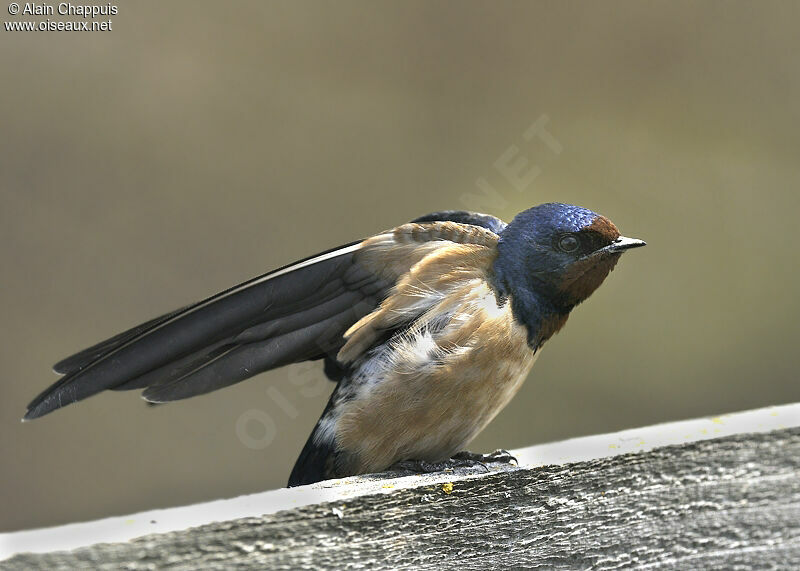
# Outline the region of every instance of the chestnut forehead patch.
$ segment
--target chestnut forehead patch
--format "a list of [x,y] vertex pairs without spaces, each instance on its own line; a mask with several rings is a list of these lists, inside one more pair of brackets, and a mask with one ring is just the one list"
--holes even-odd
[[621,235],[618,229],[609,219],[601,215],[596,216],[590,224],[582,229],[585,231],[593,231],[599,234],[609,242],[613,242],[615,240]]

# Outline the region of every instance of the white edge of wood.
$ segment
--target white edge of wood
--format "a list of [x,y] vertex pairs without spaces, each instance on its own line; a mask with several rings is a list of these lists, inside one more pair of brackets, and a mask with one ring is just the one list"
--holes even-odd
[[[346,500],[369,494],[388,493],[401,489],[481,477],[482,473],[450,474],[442,473],[380,479],[357,477],[328,481],[301,487],[274,490],[227,499],[180,507],[147,511],[134,514],[54,527],[20,531],[0,534],[0,560],[25,552],[40,553],[74,549],[99,543],[123,542],[146,535],[182,530],[215,522],[260,516],[298,507],[327,502],[342,502],[332,511],[340,517],[346,510]],[[522,468],[556,464],[565,464],[651,450],[662,446],[682,444],[744,433],[763,432],[800,426],[800,403],[704,418],[667,423],[613,433],[575,438],[512,451]]]

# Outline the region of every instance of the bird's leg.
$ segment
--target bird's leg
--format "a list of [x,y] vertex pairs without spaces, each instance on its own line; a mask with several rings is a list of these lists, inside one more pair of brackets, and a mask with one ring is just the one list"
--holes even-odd
[[422,460],[407,460],[399,462],[388,469],[391,471],[409,471],[419,473],[429,473],[443,471],[449,469],[480,466],[488,471],[487,464],[499,462],[517,464],[517,459],[506,450],[500,449],[488,454],[484,454],[462,451],[455,454],[449,459],[437,462],[430,462]]

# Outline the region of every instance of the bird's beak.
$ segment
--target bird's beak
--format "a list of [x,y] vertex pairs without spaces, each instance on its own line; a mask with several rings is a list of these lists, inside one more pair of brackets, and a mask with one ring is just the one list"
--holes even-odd
[[604,249],[612,253],[621,252],[629,249],[641,247],[647,245],[644,241],[637,239],[621,236]]

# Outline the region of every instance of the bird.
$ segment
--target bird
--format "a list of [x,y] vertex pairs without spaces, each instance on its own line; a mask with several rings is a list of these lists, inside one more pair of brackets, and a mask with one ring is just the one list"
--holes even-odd
[[518,392],[546,342],[564,326],[571,311],[601,285],[625,251],[646,245],[644,241],[622,236],[611,220],[584,207],[560,203],[544,203],[520,212],[509,224],[492,215],[456,210],[437,211],[358,241],[306,258],[144,323],[55,363],[53,370],[63,376],[29,403],[23,421],[31,420],[105,390],[143,390],[142,397],[150,403],[165,403],[208,393],[239,382],[265,371],[302,361],[322,361],[325,375],[336,383],[326,407],[303,448],[289,478],[289,487],[394,468],[440,466],[442,462],[475,461],[492,456],[465,452],[466,447]]

